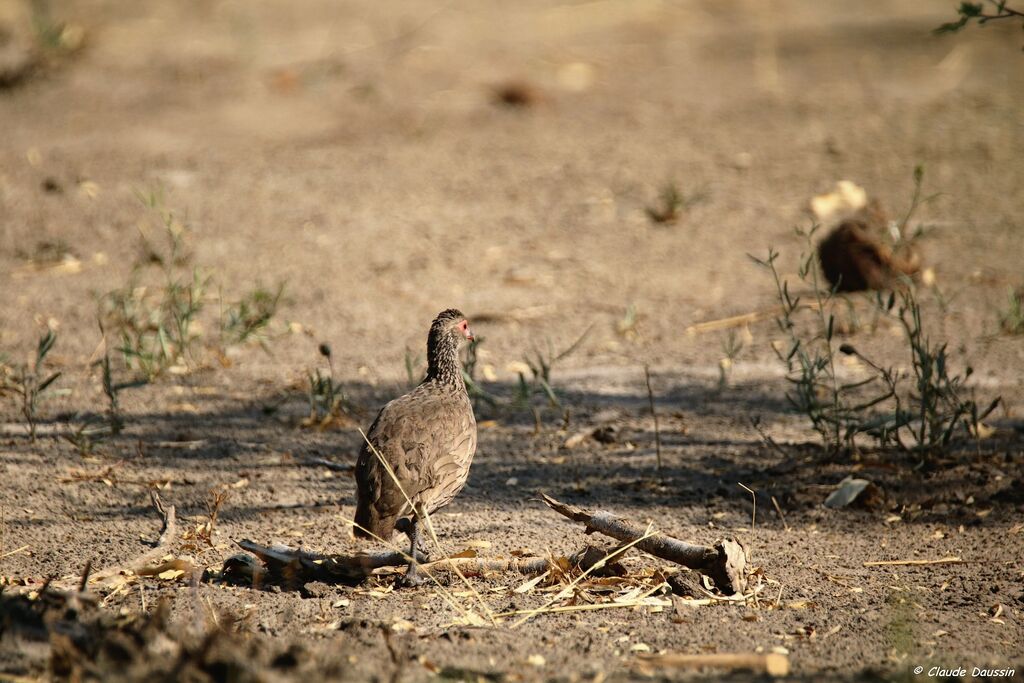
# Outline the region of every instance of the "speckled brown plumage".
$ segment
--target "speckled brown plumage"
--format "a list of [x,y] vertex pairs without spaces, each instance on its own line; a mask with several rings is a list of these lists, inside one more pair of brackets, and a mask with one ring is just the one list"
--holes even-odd
[[839,291],[885,290],[898,285],[901,276],[912,276],[918,272],[917,255],[911,251],[896,253],[883,242],[882,236],[889,221],[887,216],[875,201],[842,222],[819,244],[818,251],[822,270],[829,283]]
[[[428,338],[428,368],[426,377],[414,390],[384,405],[368,431],[356,465],[357,503],[355,533],[357,537],[389,539],[396,527],[410,535],[413,552],[417,549],[417,522],[420,516],[434,512],[451,502],[464,486],[476,448],[477,431],[472,407],[463,379],[457,351],[464,341],[472,338],[464,315],[453,308],[439,314],[431,326]],[[411,562],[409,575],[411,580],[416,570]]]

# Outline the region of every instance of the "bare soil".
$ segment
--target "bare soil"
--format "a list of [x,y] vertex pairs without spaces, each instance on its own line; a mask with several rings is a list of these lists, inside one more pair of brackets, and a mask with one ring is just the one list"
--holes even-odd
[[[572,553],[587,537],[534,499],[538,490],[592,509],[603,508],[700,544],[728,535],[741,538],[767,586],[755,603],[637,607],[541,614],[519,627],[466,625],[463,610],[478,603],[460,582],[447,587],[459,609],[436,586],[396,590],[390,573],[362,586],[250,587],[147,577],[104,599],[99,619],[125,619],[169,599],[169,633],[198,640],[215,618],[231,625],[233,652],[263,679],[621,680],[715,675],[644,667],[644,652],[788,652],[794,675],[805,680],[893,678],[930,664],[1024,669],[1024,434],[1024,339],[998,330],[1008,290],[1023,283],[1024,64],[1019,26],[991,25],[946,38],[929,33],[953,14],[946,2],[589,2],[572,4],[125,2],[73,1],[51,9],[55,17],[85,29],[83,45],[0,92],[0,360],[13,366],[28,358],[46,325],[59,334],[49,365],[64,373],[40,408],[40,439],[30,442],[16,402],[0,402],[0,575],[18,591],[140,556],[160,531],[146,491],[154,481],[189,529],[207,519],[209,491],[228,485],[209,547],[188,551],[215,571],[242,537],[341,553],[360,549],[349,533],[355,482],[344,473],[304,464],[310,457],[350,464],[376,407],[406,389],[406,351],[415,362],[433,314],[452,305],[466,311],[483,343],[478,371],[488,392],[511,399],[518,362],[533,348],[563,350],[589,328],[583,343],[551,371],[561,407],[534,398],[537,414],[479,404],[480,444],[468,487],[435,521],[444,549],[497,557]],[[898,216],[909,204],[914,165],[924,164],[926,191],[941,193],[919,211],[921,262],[935,277],[919,294],[933,339],[947,339],[957,369],[970,365],[978,403],[1004,398],[988,440],[959,439],[944,455],[927,461],[886,451],[825,458],[806,421],[785,402],[787,384],[770,346],[781,334],[770,316],[735,332],[743,347],[720,381],[727,331],[687,334],[694,323],[768,309],[774,304],[771,278],[746,256],[781,250],[783,271],[793,279],[802,246],[791,227],[808,224],[807,201],[842,179],[854,180]],[[210,310],[260,284],[287,283],[265,350],[254,344],[215,354],[216,320],[205,320],[200,350],[184,368],[120,395],[126,429],[85,456],[57,435],[103,407],[95,296],[125,284],[140,255],[140,228],[155,236],[153,215],[134,196],[155,189],[186,224],[191,264],[214,279]],[[306,372],[323,364],[316,345],[328,342],[355,417],[328,429],[304,428]],[[540,607],[552,593],[512,591],[523,578],[497,574],[469,579],[493,613]],[[885,363],[910,363],[898,327],[884,321],[849,326],[846,340]],[[0,634],[0,676],[46,677],[50,652],[12,636]],[[823,499],[848,475],[870,479],[880,491],[869,506],[828,510]],[[699,197],[674,223],[654,223],[645,212],[668,181]],[[27,4],[0,2],[0,22],[29,36]],[[642,368],[650,365],[661,436],[661,476]],[[606,425],[614,438],[563,447],[569,436]],[[961,563],[865,567],[864,561],[949,558]],[[633,577],[664,563],[634,552],[623,563]],[[100,678],[143,676],[110,666],[88,674]],[[750,422],[755,415],[776,445],[766,442]]]

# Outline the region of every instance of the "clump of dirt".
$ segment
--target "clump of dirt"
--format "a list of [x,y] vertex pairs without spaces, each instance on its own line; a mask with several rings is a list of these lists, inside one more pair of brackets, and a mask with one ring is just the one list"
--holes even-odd
[[540,89],[531,83],[523,80],[511,80],[491,86],[491,99],[495,104],[507,107],[524,109],[533,107],[543,102],[544,96]]
[[97,597],[90,593],[49,591],[44,587],[37,596],[0,594],[0,641],[13,646],[0,649],[0,664],[6,672],[23,676],[34,676],[47,673],[57,680],[92,681],[264,681],[269,673],[278,681],[298,681],[316,671],[318,675],[337,676],[344,672],[340,662],[328,663],[307,655],[300,645],[245,635],[240,624],[224,617],[197,630],[170,620],[170,602],[162,601],[149,613],[123,610],[119,613],[99,608]]

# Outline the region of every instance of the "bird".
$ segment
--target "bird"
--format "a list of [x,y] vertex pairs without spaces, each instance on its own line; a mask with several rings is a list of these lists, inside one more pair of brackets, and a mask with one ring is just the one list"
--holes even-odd
[[421,584],[425,577],[419,566],[420,558],[427,558],[420,537],[421,519],[449,504],[465,486],[477,444],[477,429],[472,404],[468,395],[458,354],[461,347],[474,338],[465,315],[456,309],[447,309],[438,314],[430,326],[427,342],[427,373],[421,383],[404,395],[385,404],[366,433],[356,464],[357,501],[354,530],[356,538],[375,538],[387,542],[396,530],[406,534],[410,543],[408,568],[401,582],[410,586]]
[[900,251],[895,251],[883,242],[880,237],[890,222],[884,211],[877,202],[872,202],[842,222],[820,242],[818,248],[819,260],[826,279],[837,291],[846,292],[869,290],[887,290],[899,285],[901,278],[915,276],[919,269],[918,256],[908,244],[902,244]]

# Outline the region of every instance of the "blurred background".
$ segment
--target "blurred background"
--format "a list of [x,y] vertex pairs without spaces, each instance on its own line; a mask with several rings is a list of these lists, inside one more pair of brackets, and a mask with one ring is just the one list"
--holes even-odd
[[[171,597],[175,633],[197,633],[205,614],[259,638],[267,655],[291,638],[367,678],[410,671],[462,680],[593,679],[637,665],[637,656],[658,651],[787,653],[806,680],[844,676],[865,681],[933,659],[955,665],[1020,663],[1022,460],[1024,389],[1024,36],[1019,18],[937,35],[934,29],[958,18],[954,0],[645,0],[521,1],[349,0],[0,0],[0,581],[28,591],[53,575],[76,584],[84,566],[118,566],[158,535],[150,490],[177,506],[187,567],[207,572],[198,586],[183,569],[125,578],[102,602],[123,616]],[[467,488],[439,520],[445,547],[496,557],[569,552],[573,531],[535,500],[540,489],[584,507],[608,509],[703,544],[736,532],[750,548],[750,579],[770,585],[757,605],[658,606],[537,618],[521,629],[451,629],[459,616],[431,590],[392,592],[391,576],[360,589],[313,584],[307,593],[224,586],[216,577],[242,537],[333,552],[362,549],[351,540],[352,466],[375,410],[422,378],[427,325],[449,306],[464,310],[479,341],[464,360],[476,407],[480,445]],[[828,288],[812,258],[823,237],[840,224],[832,256],[875,268],[865,284],[889,291],[902,273],[917,279],[889,315],[877,308],[875,292],[852,292],[818,305]],[[475,579],[496,611],[539,604],[551,593],[522,594],[515,577]],[[787,329],[773,273],[751,260],[771,254],[777,277],[801,303]],[[156,639],[138,660],[166,673],[171,651]],[[662,572],[630,558],[644,591],[662,591]],[[0,663],[40,656],[14,642]],[[18,675],[56,670],[41,658]],[[234,653],[248,667],[259,648]]]
[[[405,347],[420,350],[424,328],[437,310],[457,305],[474,318],[496,376],[532,342],[549,339],[562,348],[594,326],[570,364],[716,364],[723,355],[724,334],[686,335],[695,323],[764,309],[773,302],[773,283],[746,255],[778,248],[785,275],[794,273],[803,245],[792,226],[810,224],[809,201],[847,179],[898,218],[910,205],[915,165],[925,167],[924,192],[938,195],[914,216],[931,231],[919,254],[944,294],[956,294],[952,331],[995,332],[1008,289],[1020,284],[1024,70],[1019,26],[1003,21],[939,37],[932,29],[956,18],[954,2],[938,1],[801,2],[711,1],[473,2],[145,2],[5,0],[0,5],[0,263],[5,290],[0,348],[31,347],[42,324],[63,326],[62,353],[82,360],[97,348],[96,296],[127,280],[139,264],[140,234],[157,240],[163,214],[173,214],[194,267],[215,276],[209,292],[231,299],[257,287],[286,286],[279,317],[305,334],[249,360],[248,372],[275,375],[310,359],[317,340],[332,342],[343,373],[398,379]],[[748,327],[742,361],[772,358],[767,340]],[[138,194],[158,196],[156,209],[141,204]]]

